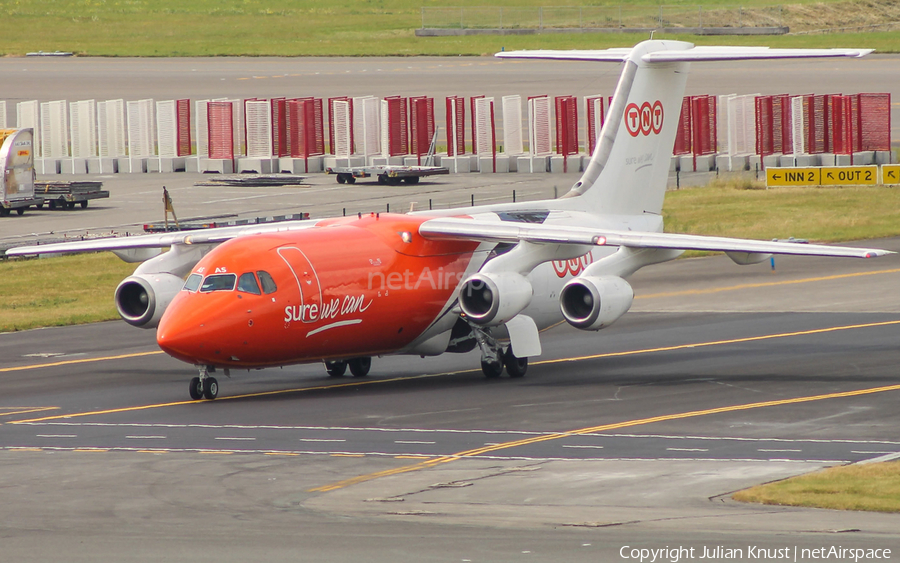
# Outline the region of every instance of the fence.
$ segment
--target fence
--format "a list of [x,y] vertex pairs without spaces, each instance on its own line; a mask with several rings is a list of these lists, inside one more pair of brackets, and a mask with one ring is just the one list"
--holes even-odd
[[567,7],[563,6],[525,7],[421,7],[422,29],[649,29],[679,27],[690,28],[729,27],[733,28],[752,27],[783,27],[783,10],[781,5],[760,7],[681,5],[635,6],[621,5],[604,7],[600,6]]

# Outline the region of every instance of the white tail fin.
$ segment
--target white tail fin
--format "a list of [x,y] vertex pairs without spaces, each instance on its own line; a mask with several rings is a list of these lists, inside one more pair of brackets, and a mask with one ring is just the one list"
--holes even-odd
[[759,59],[840,57],[861,57],[872,50],[842,49],[770,49],[763,47],[697,47],[687,42],[651,40],[640,43],[632,49],[613,49],[602,51],[523,51],[497,53],[500,58],[528,58],[624,62],[624,67],[606,121],[601,129],[599,141],[582,177],[564,198],[578,197],[578,208],[595,213],[633,215],[661,213],[674,143],[690,62]]

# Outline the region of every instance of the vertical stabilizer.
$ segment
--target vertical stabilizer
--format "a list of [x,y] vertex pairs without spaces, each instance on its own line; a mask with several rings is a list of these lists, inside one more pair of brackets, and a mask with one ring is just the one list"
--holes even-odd
[[609,113],[600,133],[600,138],[582,177],[558,203],[560,208],[577,209],[594,213],[624,215],[660,214],[662,207],[690,62],[763,59],[861,57],[872,51],[863,49],[771,49],[764,47],[696,47],[688,42],[651,40],[637,44],[633,49],[553,51],[522,51],[498,53],[496,57],[615,62],[625,63]]

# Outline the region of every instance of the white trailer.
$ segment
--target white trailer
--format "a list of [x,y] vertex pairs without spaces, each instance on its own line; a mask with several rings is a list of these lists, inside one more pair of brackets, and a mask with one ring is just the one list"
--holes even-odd
[[0,168],[3,172],[0,176],[0,216],[8,216],[13,209],[21,216],[30,205],[40,206],[43,202],[43,197],[35,196],[34,189],[34,160],[33,129],[28,128],[20,129],[0,129]]

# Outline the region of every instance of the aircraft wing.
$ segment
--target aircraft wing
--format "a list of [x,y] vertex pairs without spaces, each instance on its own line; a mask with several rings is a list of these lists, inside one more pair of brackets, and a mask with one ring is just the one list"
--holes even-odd
[[6,255],[13,256],[58,253],[104,251],[108,251],[150,248],[163,248],[178,244],[194,245],[207,244],[217,244],[237,237],[257,234],[274,233],[305,229],[315,226],[318,222],[305,220],[253,225],[245,225],[198,230],[134,236],[103,238],[88,240],[19,247],[7,250]]
[[882,256],[894,253],[886,250],[774,241],[758,241],[745,239],[652,232],[622,231],[597,228],[567,227],[517,223],[480,221],[460,218],[436,218],[424,222],[419,229],[419,234],[430,239],[468,240],[503,243],[515,243],[523,241],[541,244],[568,244],[685,250],[718,251],[774,254],[867,258]]

